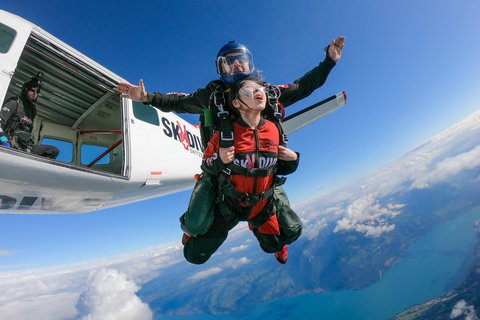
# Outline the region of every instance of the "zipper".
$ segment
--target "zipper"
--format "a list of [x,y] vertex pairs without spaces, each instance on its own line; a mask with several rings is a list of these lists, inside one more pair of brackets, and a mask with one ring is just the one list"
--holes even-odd
[[[259,154],[259,145],[258,132],[257,128],[254,129],[255,145],[255,155],[254,168],[260,167],[259,166],[258,160]],[[258,177],[254,177],[254,184],[253,193],[257,193],[257,183]]]

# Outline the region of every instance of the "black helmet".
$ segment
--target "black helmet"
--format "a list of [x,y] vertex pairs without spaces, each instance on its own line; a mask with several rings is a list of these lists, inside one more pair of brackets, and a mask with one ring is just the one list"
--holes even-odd
[[33,100],[28,97],[28,92],[33,88],[38,88],[38,93],[39,93],[42,86],[43,74],[42,72],[38,72],[36,77],[33,77],[28,80],[24,83],[22,87],[21,94],[22,97],[31,100],[33,103],[37,100]]
[[[216,65],[217,72],[221,80],[229,84],[233,84],[240,80],[252,75],[255,69],[252,55],[249,50],[245,46],[234,41],[230,41],[230,42],[222,47],[217,54]],[[235,70],[235,67],[232,67],[236,61],[242,64],[248,63],[248,70]]]

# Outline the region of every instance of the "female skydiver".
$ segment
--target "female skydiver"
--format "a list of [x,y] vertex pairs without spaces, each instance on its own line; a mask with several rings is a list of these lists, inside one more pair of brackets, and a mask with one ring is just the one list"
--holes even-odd
[[184,234],[184,255],[187,261],[197,264],[201,264],[207,261],[226,239],[229,231],[240,221],[246,221],[266,253],[274,253],[277,260],[283,264],[287,261],[287,245],[295,241],[301,235],[302,227],[300,219],[289,207],[279,210],[278,206],[284,206],[281,202],[275,200],[274,187],[284,182],[284,178],[279,178],[276,174],[283,175],[293,173],[299,164],[299,154],[285,147],[280,146],[280,135],[277,125],[264,117],[268,100],[265,87],[266,83],[259,79],[246,78],[233,86],[228,96],[229,107],[236,118],[234,125],[234,145],[227,148],[220,148],[220,134],[218,130],[208,144],[203,157],[202,170],[218,180],[218,199],[214,209],[213,223],[206,233],[193,237]]

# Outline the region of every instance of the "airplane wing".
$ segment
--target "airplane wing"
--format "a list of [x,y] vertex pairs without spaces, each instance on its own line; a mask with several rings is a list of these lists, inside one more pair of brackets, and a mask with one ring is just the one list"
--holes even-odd
[[346,105],[346,95],[345,91],[343,91],[311,106],[293,114],[287,117],[283,121],[284,128],[285,130],[285,134],[289,135],[294,132],[302,128],[327,115],[341,107]]

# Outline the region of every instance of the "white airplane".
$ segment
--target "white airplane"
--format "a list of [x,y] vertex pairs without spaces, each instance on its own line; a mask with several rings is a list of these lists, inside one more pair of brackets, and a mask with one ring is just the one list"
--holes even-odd
[[[10,148],[0,146],[0,213],[84,213],[161,196],[192,188],[195,182],[194,175],[199,172],[203,152],[198,128],[173,113],[164,113],[157,109],[122,97],[116,89],[117,83],[126,81],[32,23],[16,15],[0,10],[0,105],[19,93],[24,82],[42,71],[45,75],[42,89],[36,104],[37,114],[32,134],[38,143],[57,146],[61,151],[56,160],[46,158]],[[346,96],[343,92],[285,119],[286,134],[289,134],[341,107],[346,104]]]

